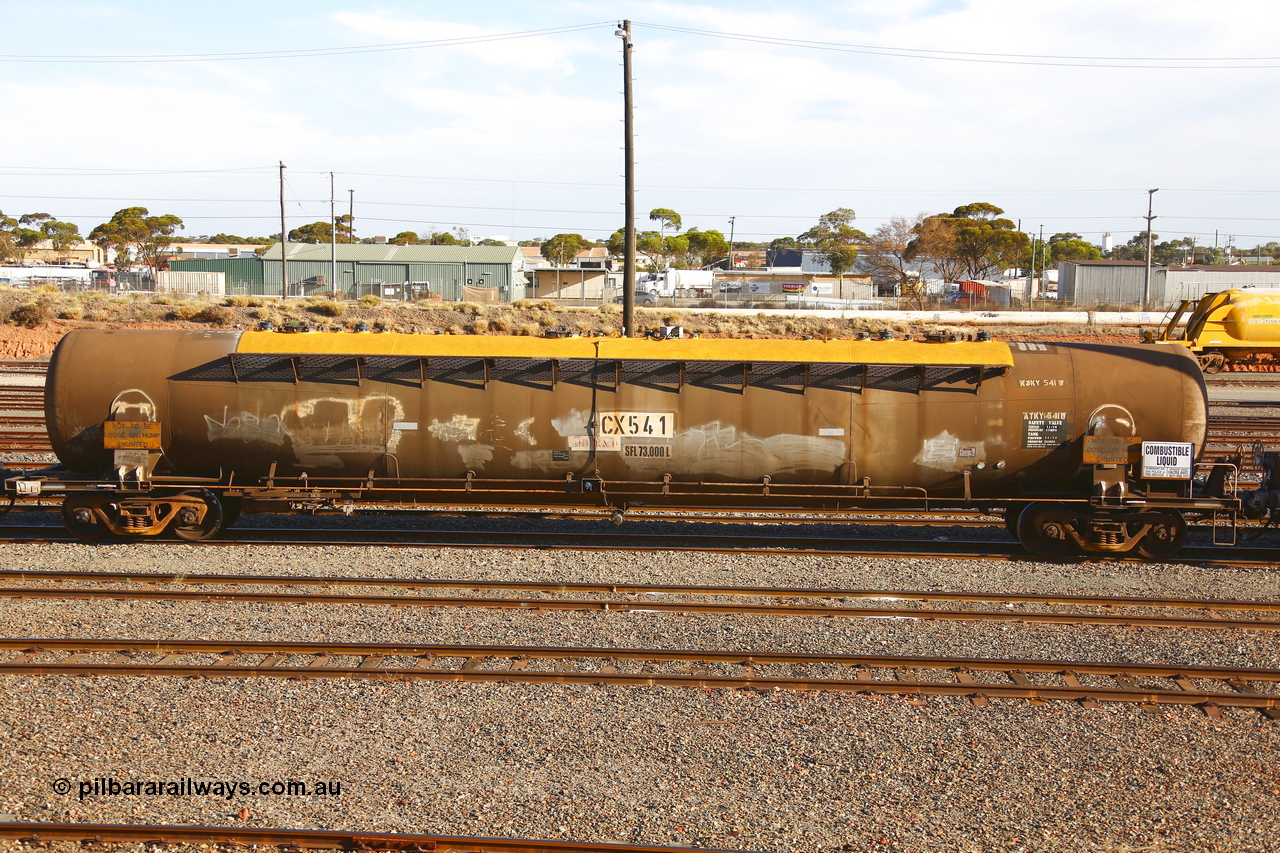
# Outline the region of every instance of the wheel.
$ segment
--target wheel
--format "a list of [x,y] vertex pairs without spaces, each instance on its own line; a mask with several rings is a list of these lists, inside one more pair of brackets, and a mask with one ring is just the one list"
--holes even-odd
[[1018,517],[1017,538],[1027,550],[1038,556],[1053,558],[1068,556],[1076,552],[1076,546],[1069,531],[1070,525],[1076,514],[1065,505],[1058,503],[1034,503],[1026,506]]
[[170,528],[177,537],[189,541],[202,541],[215,537],[225,526],[225,517],[222,506],[216,495],[205,489],[184,490],[178,497],[196,500],[203,504],[203,515],[195,506],[186,506],[178,510]]
[[1201,365],[1203,372],[1207,374],[1216,374],[1222,371],[1226,363],[1226,358],[1222,353],[1216,352],[1210,352],[1199,356],[1197,358]]
[[71,534],[82,540],[93,540],[101,538],[109,532],[108,528],[95,513],[96,509],[105,505],[106,499],[99,495],[70,493],[64,499],[61,510],[64,526]]
[[1172,556],[1182,545],[1186,537],[1187,526],[1182,514],[1175,510],[1154,511],[1161,516],[1162,520],[1152,525],[1136,546],[1135,551],[1145,559],[1163,559]]

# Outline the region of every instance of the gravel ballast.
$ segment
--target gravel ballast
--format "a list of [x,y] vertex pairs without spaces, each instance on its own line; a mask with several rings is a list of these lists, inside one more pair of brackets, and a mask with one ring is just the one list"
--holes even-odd
[[[20,821],[237,825],[567,839],[786,851],[843,850],[1273,849],[1280,798],[1280,728],[1253,712],[1226,710],[1223,720],[1175,707],[1153,716],[1137,708],[994,700],[984,709],[961,699],[930,698],[924,707],[872,695],[550,685],[191,679],[10,677],[0,712],[0,810]],[[0,629],[4,636],[614,646],[961,656],[1280,667],[1280,638],[1266,632],[732,616],[225,603],[4,600]],[[151,543],[128,545],[0,545],[6,568],[405,577],[885,588],[1275,599],[1277,571],[1184,566],[866,559],[808,556],[538,552],[405,548],[208,547]],[[185,780],[245,782],[254,790],[223,795],[79,794],[96,779],[146,783]],[[271,782],[340,782],[337,795],[271,795]],[[73,785],[65,796],[52,790],[58,778]]]

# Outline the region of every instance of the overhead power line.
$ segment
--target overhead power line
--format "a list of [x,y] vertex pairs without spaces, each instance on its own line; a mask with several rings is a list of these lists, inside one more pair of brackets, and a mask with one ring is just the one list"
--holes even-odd
[[539,30],[491,34],[435,40],[371,45],[229,53],[128,55],[0,55],[0,62],[21,63],[142,63],[213,62],[290,59],[387,52],[431,49],[555,35],[616,26],[613,20]]
[[1042,54],[1021,54],[935,50],[783,38],[779,37],[715,31],[636,21],[634,25],[651,29],[712,38],[802,49],[923,60],[1011,65],[1094,68],[1205,70],[1210,69],[1256,69],[1280,67],[1280,57],[1203,57],[1077,56]]

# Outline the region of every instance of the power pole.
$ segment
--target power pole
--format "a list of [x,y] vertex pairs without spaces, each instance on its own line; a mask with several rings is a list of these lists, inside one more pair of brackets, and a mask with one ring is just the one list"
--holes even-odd
[[337,282],[336,271],[336,215],[334,185],[334,173],[330,171],[331,187],[331,278],[329,289],[336,294],[336,286]]
[[287,235],[285,213],[285,192],[284,175],[285,165],[281,160],[279,164],[280,180],[280,206],[282,265],[282,287],[281,298],[287,297]]
[[[734,233],[736,221],[736,216],[729,217],[731,229],[729,244],[729,259],[727,272],[732,273],[734,269],[733,256],[733,251]],[[724,300],[723,304],[727,309],[727,297],[728,291],[724,290]],[[726,284],[728,283],[729,279],[726,279]],[[714,292],[711,297],[714,299]]]
[[[1043,225],[1039,225],[1039,245],[1040,263],[1039,292],[1041,296],[1041,308],[1044,309],[1045,301],[1045,284],[1044,280],[1046,255],[1043,237]],[[1035,253],[1033,253],[1033,265],[1034,261]]]
[[622,333],[624,337],[634,336],[636,331],[635,320],[636,236],[634,204],[635,200],[633,104],[631,54],[632,48],[630,20],[623,20],[614,34],[623,41],[624,100],[624,197],[625,233],[623,303],[623,326]]
[[349,230],[349,240],[352,244],[355,242],[354,235],[354,189],[349,189],[349,220],[348,224]]
[[1156,218],[1153,214],[1153,197],[1158,188],[1148,190],[1149,198],[1149,204],[1148,213],[1146,217],[1147,227],[1146,267],[1144,280],[1142,308],[1144,312],[1149,310],[1153,247],[1152,222]]

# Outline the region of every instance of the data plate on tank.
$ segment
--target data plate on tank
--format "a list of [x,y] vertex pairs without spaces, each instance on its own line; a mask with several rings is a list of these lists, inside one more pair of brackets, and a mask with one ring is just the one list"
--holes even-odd
[[1072,425],[1066,418],[1066,412],[1023,412],[1023,449],[1054,449],[1071,439]]
[[1193,443],[1175,442],[1144,442],[1142,444],[1142,478],[1147,479],[1170,479],[1189,480],[1192,476],[1194,447]]
[[161,448],[161,424],[157,422],[107,421],[104,425],[104,449],[131,449],[148,450]]

